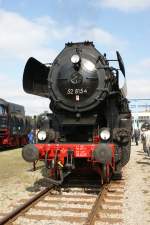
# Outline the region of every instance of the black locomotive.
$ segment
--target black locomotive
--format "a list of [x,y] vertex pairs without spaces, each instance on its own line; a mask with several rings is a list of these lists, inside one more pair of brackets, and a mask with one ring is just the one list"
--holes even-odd
[[[23,79],[23,88],[28,93],[50,98],[50,108],[53,113],[51,128],[55,134],[50,142],[54,144],[52,148],[59,148],[59,156],[55,157],[56,151],[53,152],[50,146],[42,148],[34,145],[34,152],[36,147],[40,157],[43,151],[49,152],[47,159],[49,163],[54,159],[61,161],[64,170],[67,157],[71,149],[74,165],[70,166],[69,170],[78,166],[78,161],[82,160],[87,167],[99,163],[100,173],[106,167],[114,173],[119,170],[128,162],[130,155],[131,120],[131,115],[126,97],[126,81],[122,87],[119,86],[121,75],[125,79],[125,70],[123,62],[118,51],[116,60],[108,60],[105,53],[103,56],[94,46],[93,42],[86,42],[78,43],[67,43],[62,51],[56,58],[52,64],[46,65],[41,63],[33,58],[29,59],[25,67]],[[119,65],[119,69],[109,66],[111,61],[118,61]],[[30,161],[26,153],[30,147],[28,146],[23,151],[23,157],[28,161]],[[55,162],[55,170],[59,169],[56,160]],[[80,154],[77,154],[77,148],[80,149]],[[82,153],[82,149],[88,146]],[[61,150],[65,148],[65,153]],[[107,173],[104,177],[109,177]],[[60,179],[60,175],[55,179]],[[57,141],[57,147],[54,145]],[[119,70],[123,73],[119,74]],[[33,148],[30,146],[31,152]],[[77,146],[71,145],[73,143]]]

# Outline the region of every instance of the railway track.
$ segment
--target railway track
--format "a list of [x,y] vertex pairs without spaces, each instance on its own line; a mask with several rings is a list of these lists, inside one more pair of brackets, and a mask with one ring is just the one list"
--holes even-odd
[[119,225],[119,224],[123,225],[122,216],[122,211],[124,188],[124,181],[111,181],[110,184],[104,185],[101,187],[98,185],[93,185],[81,187],[66,185],[56,189],[56,187],[52,186],[48,188],[41,192],[36,196],[24,203],[23,198],[21,201],[23,204],[11,213],[6,216],[0,221],[0,225],[4,224],[19,225],[31,224],[48,225],[71,225],[78,225],[82,224],[86,225],[111,224]]

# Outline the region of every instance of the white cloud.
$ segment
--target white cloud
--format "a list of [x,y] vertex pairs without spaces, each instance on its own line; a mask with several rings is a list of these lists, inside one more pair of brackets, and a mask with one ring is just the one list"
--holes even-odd
[[138,11],[145,10],[150,7],[150,0],[95,0],[94,3],[94,4],[102,6],[102,7],[113,8],[123,11]]
[[[78,41],[91,40],[95,42],[96,46],[98,45],[110,48],[110,50],[123,45],[124,43],[123,41],[116,37],[110,32],[99,27],[93,26],[89,24],[81,24],[74,26],[64,26],[58,23],[51,18],[47,16],[34,19],[28,19],[16,13],[3,10],[0,10],[0,66],[0,70],[6,71],[3,67],[2,62],[13,61],[13,65],[16,63],[15,71],[17,71],[18,65],[20,65],[20,59],[26,60],[28,57],[32,56],[36,58],[42,62],[47,62],[52,61],[57,54],[58,53],[56,49],[57,43],[63,43],[62,49],[64,46],[65,42],[72,41]],[[31,114],[35,114],[48,108],[49,100],[31,95],[25,94],[22,88],[21,76],[15,77],[15,81],[13,75],[3,74],[0,71],[0,96],[6,100],[22,104],[26,107],[27,113]],[[9,74],[14,74],[14,70],[13,73],[11,67]],[[56,46],[52,48],[49,46]]]
[[[41,60],[48,60],[49,58],[54,59],[58,52],[56,50],[57,42],[64,41],[62,42],[73,41],[83,41],[88,39],[109,47],[113,48],[117,46],[122,46],[123,42],[116,37],[111,33],[99,27],[94,26],[90,25],[79,24],[78,26],[63,26],[55,21],[51,18],[49,16],[41,17],[35,19],[30,20],[16,13],[3,10],[0,10],[0,29],[1,33],[0,38],[0,56],[7,59],[16,58],[16,59],[20,58],[25,59],[32,55],[33,56],[37,57]],[[49,48],[50,44],[56,47]]]
[[109,50],[119,48],[121,48],[121,46],[125,46],[127,44],[124,40],[120,40],[119,38],[115,36],[110,32],[106,30],[99,27],[94,26],[90,25],[84,25],[86,26],[82,26],[78,31],[77,29],[77,36],[76,38],[80,40],[93,40],[96,45],[99,44],[104,47],[108,46]]
[[145,58],[133,65],[129,65],[128,69],[127,70],[127,75],[128,73],[131,78],[131,76],[134,77],[136,79],[138,79],[144,76],[145,78],[149,78],[150,62],[150,58]]
[[150,65],[150,58],[146,58],[137,63],[138,64],[131,65],[127,68],[127,72],[128,90],[128,97],[133,98],[149,98],[150,96],[150,79],[149,75]]
[[48,111],[49,109],[49,103],[50,101],[46,98],[44,98],[32,95],[26,94],[23,90],[22,85],[22,81],[17,80],[17,81],[12,79],[8,76],[3,74],[0,74],[0,84],[3,84],[1,85],[0,86],[0,98],[4,99],[11,102],[22,105],[25,107],[26,113],[28,115],[33,115],[38,114],[46,110]]
[[141,78],[142,79],[133,79],[128,80],[128,97],[131,98],[150,98],[150,79],[146,80]]
[[55,49],[48,48],[48,44],[52,42],[57,40],[59,41],[67,35],[69,31],[69,26],[63,29],[54,21],[49,17],[44,17],[38,18],[34,20],[30,20],[16,13],[3,10],[0,10],[0,29],[1,33],[0,38],[0,52],[1,56],[12,58],[10,57],[21,58],[26,58],[32,55],[37,55],[38,52],[42,53],[42,55],[47,59],[50,55],[54,59],[57,53]]
[[[24,59],[24,62],[28,57],[32,56],[44,62],[51,62],[57,54],[55,48],[52,49],[48,47],[48,43],[55,41],[59,41],[67,35],[69,28],[63,29],[58,26],[58,24],[49,17],[45,17],[37,18],[34,20],[30,20],[16,13],[10,12],[4,10],[0,10],[0,57],[1,59],[0,64],[0,68],[4,70],[2,63],[4,61],[11,61],[16,62],[16,66],[15,71],[17,71],[18,64],[20,64],[20,59]],[[0,72],[0,97],[5,99],[5,100],[13,102],[24,105],[28,114],[37,114],[44,111],[49,109],[49,100],[45,98],[41,98],[37,96],[29,95],[24,92],[22,88],[22,77],[18,76],[18,78],[13,78],[14,71],[11,75],[12,68],[10,68],[10,75]]]

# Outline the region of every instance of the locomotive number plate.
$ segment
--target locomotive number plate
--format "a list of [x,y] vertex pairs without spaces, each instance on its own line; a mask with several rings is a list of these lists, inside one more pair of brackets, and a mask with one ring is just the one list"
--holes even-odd
[[88,93],[87,89],[81,88],[79,89],[67,89],[67,95],[73,95],[76,94],[74,95],[80,94],[80,95]]

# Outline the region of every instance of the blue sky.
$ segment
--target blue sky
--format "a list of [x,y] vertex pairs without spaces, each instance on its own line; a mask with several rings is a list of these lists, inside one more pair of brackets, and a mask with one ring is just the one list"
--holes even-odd
[[13,102],[24,105],[28,114],[36,114],[48,108],[48,100],[26,94],[22,89],[22,75],[25,63],[28,57],[32,56],[44,63],[53,61],[57,54],[63,49],[65,42],[72,41],[80,41],[89,40],[93,41],[97,49],[102,53],[106,52],[108,58],[115,58],[115,51],[119,50],[125,62],[128,88],[128,98],[134,98],[138,97],[146,98],[150,97],[150,34],[150,0],[72,0],[46,0],[42,1],[28,0],[0,0],[0,87],[0,97]]

